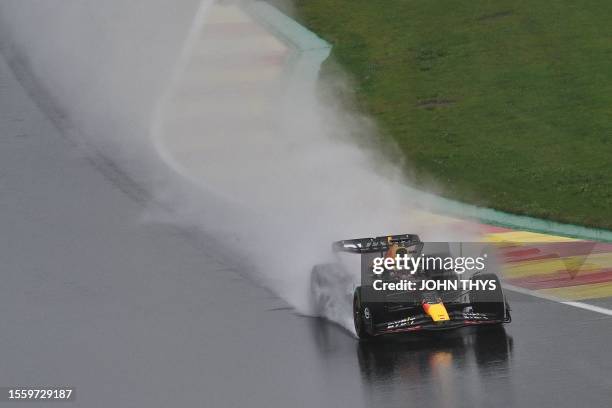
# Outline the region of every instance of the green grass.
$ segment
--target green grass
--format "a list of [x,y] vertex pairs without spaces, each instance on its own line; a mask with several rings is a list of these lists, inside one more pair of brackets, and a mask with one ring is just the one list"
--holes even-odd
[[[416,172],[417,183],[427,184],[432,180],[442,186],[445,196],[514,213],[612,229],[612,22],[612,2],[558,0],[553,2],[478,0],[296,0],[296,11],[301,22],[334,45],[333,58],[353,77],[358,105],[376,120],[384,136],[392,138]],[[332,63],[323,69],[330,73]]]

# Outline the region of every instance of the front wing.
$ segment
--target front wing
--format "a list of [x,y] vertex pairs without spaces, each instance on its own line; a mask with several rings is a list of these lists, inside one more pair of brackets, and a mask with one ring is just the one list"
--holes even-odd
[[449,321],[435,322],[427,314],[414,311],[405,317],[397,319],[397,313],[393,313],[394,317],[379,323],[375,323],[372,327],[372,336],[395,333],[419,331],[431,331],[448,330],[468,326],[508,323],[510,320],[509,313],[506,317],[495,313],[482,313],[468,312],[456,310],[457,311],[448,311]]

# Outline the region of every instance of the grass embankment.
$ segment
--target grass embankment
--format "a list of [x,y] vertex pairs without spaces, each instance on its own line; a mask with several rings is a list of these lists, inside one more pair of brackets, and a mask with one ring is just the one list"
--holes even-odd
[[456,199],[520,214],[612,229],[612,23],[612,1],[577,2],[566,0],[552,2],[520,1],[510,3],[497,0],[450,1],[442,0],[296,0],[296,11],[301,22],[334,45],[334,57],[354,78],[358,104],[375,119],[386,137],[391,137],[403,152],[421,180],[431,178],[442,185],[444,194]]

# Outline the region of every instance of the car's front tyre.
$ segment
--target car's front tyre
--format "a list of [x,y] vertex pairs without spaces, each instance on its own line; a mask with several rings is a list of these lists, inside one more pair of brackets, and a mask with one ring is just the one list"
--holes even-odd
[[[507,320],[508,313],[507,304],[499,278],[494,273],[478,274],[471,279],[474,281],[478,281],[481,287],[486,288],[484,289],[471,291],[470,296],[470,303],[471,301],[474,313],[482,313],[493,314],[503,321]],[[489,285],[492,281],[495,285],[495,289],[491,290]]]
[[367,303],[363,304],[361,293],[361,287],[355,289],[353,300],[353,318],[355,331],[359,339],[368,339],[372,338],[373,317],[371,309]]

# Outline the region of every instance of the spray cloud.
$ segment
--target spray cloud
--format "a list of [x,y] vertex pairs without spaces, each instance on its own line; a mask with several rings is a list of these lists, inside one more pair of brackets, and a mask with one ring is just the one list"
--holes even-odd
[[[11,41],[3,45],[3,53],[28,62],[31,71],[88,141],[109,156],[150,190],[170,211],[164,214],[148,212],[148,219],[163,219],[201,229],[220,243],[224,251],[238,257],[236,267],[246,269],[250,276],[273,290],[300,311],[308,313],[310,272],[314,264],[331,260],[330,242],[339,239],[395,233],[412,232],[435,238],[402,192],[402,175],[395,163],[352,142],[369,138],[377,131],[369,119],[346,110],[337,99],[300,70],[287,76],[288,68],[296,60],[289,47],[260,25],[238,3],[186,0],[180,6],[159,0],[112,1],[102,2],[87,0],[55,2],[32,0],[7,0],[0,5],[3,31]],[[344,304],[338,309],[321,312],[347,327],[350,317]],[[41,22],[35,25],[29,24],[34,18]]]

